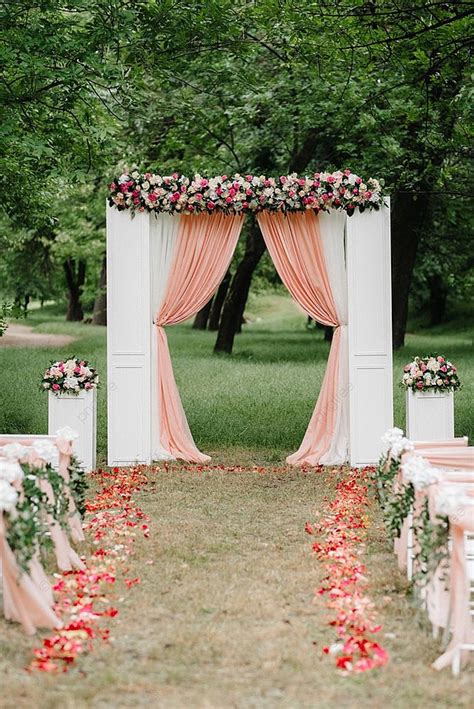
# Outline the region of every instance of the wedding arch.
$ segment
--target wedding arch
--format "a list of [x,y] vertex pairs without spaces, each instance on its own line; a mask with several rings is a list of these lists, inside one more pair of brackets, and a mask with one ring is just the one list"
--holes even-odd
[[108,325],[107,334],[108,389],[108,464],[120,465],[174,458],[205,463],[209,458],[194,443],[175,382],[165,328],[192,317],[212,296],[229,266],[247,212],[255,212],[269,252],[284,284],[307,314],[322,323],[336,328],[319,397],[299,450],[287,458],[289,464],[350,464],[356,466],[375,462],[380,456],[380,437],[393,423],[392,378],[390,243],[390,206],[379,182],[371,178],[366,181],[349,170],[300,177],[295,174],[276,178],[248,175],[213,177],[124,173],[111,182],[107,211]]

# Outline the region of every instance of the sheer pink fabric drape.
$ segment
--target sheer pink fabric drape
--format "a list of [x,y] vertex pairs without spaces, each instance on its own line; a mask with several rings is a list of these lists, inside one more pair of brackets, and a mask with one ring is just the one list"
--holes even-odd
[[165,295],[155,321],[157,326],[158,372],[158,393],[161,428],[160,437],[162,447],[176,458],[194,462],[206,462],[211,459],[199,451],[195,444],[186,419],[175,380],[164,326],[177,324],[191,317],[203,307],[217,288],[229,265],[237,243],[243,222],[243,215],[225,215],[220,212],[209,215],[189,215],[181,218],[176,249]]
[[336,327],[321,390],[312,416],[300,448],[286,459],[289,464],[298,465],[304,464],[317,465],[324,454],[328,451],[336,428],[340,357],[341,329],[327,271],[317,216],[312,210],[301,213],[291,213],[287,214],[262,212],[257,217],[268,249],[279,275],[293,297],[310,317],[325,325]]

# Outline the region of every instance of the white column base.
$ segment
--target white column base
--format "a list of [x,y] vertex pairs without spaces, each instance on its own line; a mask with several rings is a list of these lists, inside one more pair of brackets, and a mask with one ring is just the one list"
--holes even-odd
[[406,434],[409,439],[415,441],[441,440],[454,438],[454,399],[453,392],[447,391],[436,391],[414,392],[410,389],[406,393]]
[[48,414],[48,435],[55,435],[58,429],[68,426],[79,434],[79,438],[74,441],[73,451],[87,472],[94,470],[96,466],[96,424],[97,412],[96,390],[82,390],[78,395],[66,394],[56,395],[49,391]]

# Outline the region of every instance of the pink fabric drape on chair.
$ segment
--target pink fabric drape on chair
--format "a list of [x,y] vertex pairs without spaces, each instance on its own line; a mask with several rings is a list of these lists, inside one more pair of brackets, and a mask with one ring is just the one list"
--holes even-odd
[[287,457],[287,463],[294,465],[317,465],[330,446],[337,422],[341,332],[341,327],[328,276],[319,228],[318,216],[311,210],[301,213],[276,213],[262,212],[257,216],[267,247],[279,274],[292,296],[309,316],[322,324],[336,327],[321,390],[312,416],[300,447],[295,453]]
[[191,317],[203,307],[217,288],[229,265],[241,231],[243,215],[225,215],[221,213],[183,216],[180,222],[177,245],[164,299],[156,316],[158,360],[158,390],[161,424],[160,437],[162,447],[176,458],[194,462],[206,462],[211,459],[199,451],[195,444],[186,419],[175,380],[164,326],[177,324]]

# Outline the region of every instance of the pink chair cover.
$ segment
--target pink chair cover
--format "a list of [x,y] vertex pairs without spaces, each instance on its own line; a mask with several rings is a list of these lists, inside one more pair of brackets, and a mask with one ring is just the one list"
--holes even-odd
[[450,516],[450,524],[452,543],[450,574],[450,589],[449,593],[453,632],[448,648],[433,664],[434,669],[440,670],[452,663],[455,655],[458,651],[461,644],[474,642],[474,634],[469,605],[470,595],[470,584],[466,566],[465,543],[464,532],[474,532],[474,507],[470,506],[459,511],[456,515]]
[[[464,471],[469,470],[474,470],[474,447],[470,446],[461,446],[452,448],[439,448],[433,447],[420,449],[412,451],[411,454],[420,456],[426,459],[433,467],[448,468],[456,468]],[[402,458],[402,462],[410,453],[406,453]]]
[[6,619],[21,623],[26,633],[31,635],[35,633],[37,628],[58,629],[62,627],[62,623],[53,612],[47,588],[38,587],[29,574],[22,572],[18,567],[14,555],[5,538],[3,515],[0,515],[0,557],[2,569],[4,614]]
[[[69,543],[67,536],[63,528],[56,522],[52,516],[47,514],[47,522],[55,550],[56,560],[58,567],[61,571],[69,571],[73,569],[84,569],[85,567],[78,555],[72,548]],[[50,484],[45,480],[40,480],[40,488],[46,495],[50,504],[54,504],[54,494]]]
[[468,444],[468,437],[458,437],[460,438],[447,439],[443,440],[431,441],[412,441],[415,450],[424,449],[438,449],[436,448],[448,449],[462,447],[466,447]]
[[[77,510],[74,499],[68,485],[65,490],[69,501],[69,512],[68,523],[70,530],[72,540],[77,543],[83,542],[85,539],[81,518]],[[70,482],[69,468],[72,451],[72,442],[57,438],[56,443],[59,453],[59,471],[66,483]]]
[[176,458],[194,462],[207,462],[211,458],[198,451],[188,425],[175,380],[164,326],[179,323],[191,317],[203,307],[217,288],[229,265],[239,237],[243,221],[243,215],[225,215],[220,213],[183,216],[180,221],[177,246],[163,302],[156,316],[158,360],[158,386],[159,408],[161,420],[160,439],[162,447]]
[[320,460],[329,449],[337,425],[337,405],[340,359],[341,329],[327,271],[317,215],[311,210],[301,213],[284,213],[262,211],[258,216],[258,221],[271,257],[279,274],[292,296],[308,315],[322,324],[336,327],[321,390],[312,416],[300,447],[295,453],[287,457],[287,463],[294,465],[318,465]]
[[[68,486],[66,492],[69,502],[69,512],[68,523],[73,541],[79,543],[85,541],[85,536],[82,527],[82,522],[79,514],[76,508],[74,500]],[[54,443],[59,451],[59,473],[68,484],[70,479],[68,469],[72,453],[72,442],[57,437]],[[15,442],[25,446],[32,446],[37,441],[42,439],[42,436],[32,436],[28,438],[22,437],[16,438],[12,436],[4,437],[0,436],[0,447]],[[41,460],[35,460],[31,457],[28,463],[41,465]]]

